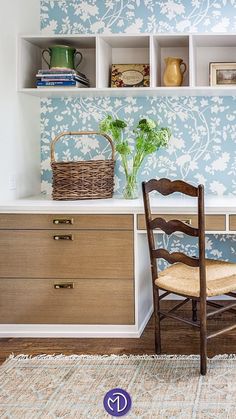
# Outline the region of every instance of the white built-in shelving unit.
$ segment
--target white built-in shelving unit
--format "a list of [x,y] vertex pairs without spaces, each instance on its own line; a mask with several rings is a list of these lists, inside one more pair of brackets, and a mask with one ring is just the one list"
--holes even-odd
[[[121,34],[107,35],[47,35],[22,36],[18,38],[17,89],[20,94],[16,104],[19,110],[14,119],[17,128],[13,133],[6,113],[2,125],[6,124],[5,147],[9,142],[8,131],[13,138],[14,143],[8,152],[7,164],[2,169],[6,180],[9,176],[9,187],[14,190],[14,197],[11,202],[5,199],[7,192],[1,193],[0,213],[25,214],[134,214],[134,293],[135,325],[60,325],[56,324],[38,325],[33,324],[0,325],[0,336],[32,337],[139,337],[152,313],[152,298],[148,250],[145,231],[139,229],[137,215],[143,212],[143,204],[141,200],[128,201],[123,199],[97,200],[74,202],[53,202],[49,197],[40,195],[41,184],[40,173],[40,98],[70,96],[78,97],[99,96],[157,96],[236,95],[236,87],[209,87],[209,62],[214,61],[236,61],[236,34],[151,34]],[[54,44],[70,45],[82,52],[84,57],[79,70],[87,75],[91,83],[91,87],[87,89],[50,88],[36,89],[36,74],[39,68],[45,68],[42,58],[42,50]],[[142,88],[110,88],[111,63],[150,63],[150,87]],[[236,215],[236,206],[234,198],[206,197],[206,215],[225,215],[225,230],[210,231],[209,234],[236,234],[230,227],[230,215]],[[188,69],[183,86],[172,88],[163,86],[164,58],[168,56],[179,56],[186,62]],[[162,204],[158,201],[153,207],[153,210],[163,214],[194,214],[197,209],[181,197],[173,202],[169,201]],[[11,115],[14,97],[9,96],[11,107],[7,107],[7,100],[4,106]],[[11,159],[11,167],[7,170],[8,163]],[[10,90],[7,85],[5,95]]]
[[[234,95],[236,91],[236,86],[209,86],[209,62],[236,62],[236,34],[112,34],[110,35],[54,35],[20,36],[18,47],[18,91],[24,93],[40,97],[77,96],[126,96],[130,95],[137,96],[163,96],[206,95],[210,96],[219,95]],[[83,55],[83,60],[79,67],[80,71],[86,74],[91,84],[91,88],[49,88],[39,89],[35,87],[36,80],[35,76],[39,68],[45,68],[45,64],[42,60],[42,49],[57,44],[70,45],[78,49]],[[111,64],[139,63],[150,64],[150,87],[110,88],[110,80]],[[163,86],[164,58],[170,56],[176,56],[182,58],[187,65],[184,81],[182,87],[167,87]]]

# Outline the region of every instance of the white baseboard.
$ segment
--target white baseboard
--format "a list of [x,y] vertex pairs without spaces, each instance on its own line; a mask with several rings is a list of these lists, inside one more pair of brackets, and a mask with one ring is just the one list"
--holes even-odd
[[45,325],[39,324],[35,325],[29,324],[0,324],[0,338],[139,338],[142,334],[152,314],[152,309],[151,307],[138,330],[136,325],[51,325]]
[[137,329],[136,325],[47,325],[11,324],[2,324],[0,327],[0,338],[138,338],[142,334]]
[[148,312],[140,326],[138,332],[138,337],[142,337],[141,336],[153,312],[153,308],[151,307]]

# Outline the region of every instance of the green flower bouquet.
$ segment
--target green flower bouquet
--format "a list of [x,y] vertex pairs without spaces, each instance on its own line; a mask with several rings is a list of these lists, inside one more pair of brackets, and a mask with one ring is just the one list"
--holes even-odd
[[120,154],[126,179],[126,183],[124,193],[124,198],[129,199],[138,198],[137,177],[139,169],[146,156],[155,152],[162,147],[166,147],[171,136],[171,132],[169,128],[161,128],[151,119],[141,119],[133,131],[135,135],[135,146],[133,147],[129,144],[131,140],[124,138],[124,130],[127,126],[126,122],[118,119],[114,119],[110,114],[105,119],[100,122],[99,127],[100,132],[109,134],[112,138],[114,142],[116,151]]

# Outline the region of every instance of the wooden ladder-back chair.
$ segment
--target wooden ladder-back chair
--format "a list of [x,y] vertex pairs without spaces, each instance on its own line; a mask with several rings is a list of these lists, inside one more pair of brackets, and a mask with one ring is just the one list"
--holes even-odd
[[[207,335],[207,318],[228,310],[232,311],[236,313],[236,303],[225,306],[206,299],[209,297],[221,295],[226,295],[236,298],[236,277],[236,264],[217,260],[205,259],[205,224],[204,201],[204,186],[200,185],[197,187],[180,180],[173,181],[164,178],[159,180],[153,179],[142,183],[143,196],[147,231],[150,255],[153,289],[153,298],[155,322],[155,347],[157,355],[161,353],[161,338],[160,323],[165,318],[169,318],[181,321],[197,328],[200,330],[200,340],[201,374],[205,375],[207,371],[207,340],[236,328],[236,324],[232,326],[222,329],[214,333]],[[181,193],[198,199],[198,229],[181,221],[175,219],[167,222],[162,217],[152,218],[149,196],[151,191],[156,191],[163,195],[169,195],[175,192]],[[199,257],[192,257],[180,252],[169,253],[166,249],[160,248],[156,248],[153,230],[160,229],[168,235],[178,231],[184,233],[189,236],[197,237],[199,245]],[[186,298],[180,302],[167,312],[163,312],[160,307],[160,301],[170,294],[176,294]],[[192,311],[193,315],[192,320],[186,319],[178,316],[173,312],[192,299]],[[157,261],[160,257],[164,259],[172,265],[165,269],[158,275]],[[217,309],[207,314],[207,304],[217,308]],[[200,304],[200,317],[198,323],[197,316],[197,303]],[[161,296],[159,290],[165,291]]]

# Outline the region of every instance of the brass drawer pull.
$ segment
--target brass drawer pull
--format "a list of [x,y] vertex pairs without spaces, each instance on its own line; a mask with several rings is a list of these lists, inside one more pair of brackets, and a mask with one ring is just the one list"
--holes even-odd
[[66,283],[58,283],[54,284],[54,289],[72,289],[74,288],[74,284],[73,282],[70,282]]
[[183,219],[185,220],[180,220],[184,223],[190,225],[192,224],[192,220],[190,219]]
[[73,223],[73,218],[69,219],[55,219],[53,220],[53,224],[59,225],[60,224],[72,225]]
[[54,240],[73,240],[73,235],[71,234],[67,234],[69,235],[55,235],[53,236]]

